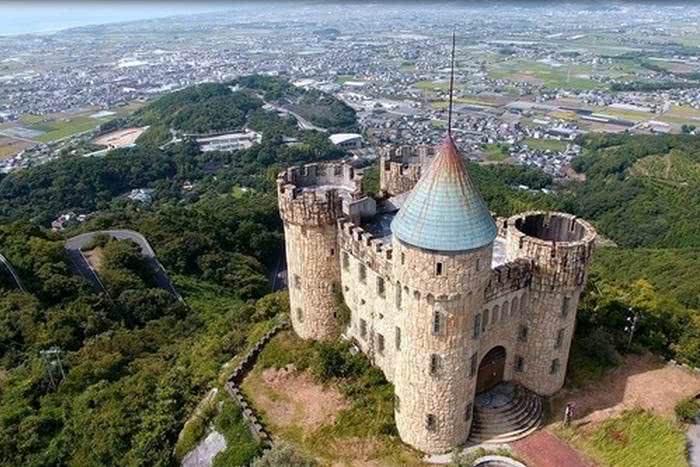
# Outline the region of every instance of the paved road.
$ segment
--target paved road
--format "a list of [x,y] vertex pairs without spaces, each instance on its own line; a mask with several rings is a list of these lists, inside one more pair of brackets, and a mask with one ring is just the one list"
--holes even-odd
[[695,418],[695,423],[690,425],[687,432],[688,456],[688,460],[691,467],[700,467],[700,416]]
[[22,292],[27,292],[23,285],[18,275],[13,267],[9,261],[0,253],[0,262],[2,262],[13,278],[17,286]]
[[133,241],[141,247],[142,254],[152,268],[154,272],[155,281],[159,287],[165,290],[178,300],[184,303],[183,299],[177,291],[172,283],[165,270],[157,258],[155,252],[145,237],[141,234],[137,232],[129,230],[108,230],[104,231],[98,231],[82,234],[67,240],[65,244],[65,248],[69,257],[79,273],[91,282],[97,289],[107,292],[96,272],[90,265],[80,250],[89,245],[95,236],[101,234],[106,234],[113,238],[121,240],[127,239]]
[[267,102],[263,102],[277,111],[291,115],[297,120],[298,124],[302,130],[314,130],[325,133],[329,131],[324,128],[316,126],[295,112],[274,104]]

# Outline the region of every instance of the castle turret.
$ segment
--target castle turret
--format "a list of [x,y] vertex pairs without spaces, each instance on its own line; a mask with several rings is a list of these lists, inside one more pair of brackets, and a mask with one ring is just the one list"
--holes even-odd
[[326,339],[336,336],[340,330],[336,312],[336,300],[335,295],[340,283],[340,265],[338,249],[337,221],[340,216],[358,220],[365,211],[373,212],[375,203],[360,192],[361,177],[352,167],[339,163],[319,165],[315,164],[291,168],[280,174],[277,181],[280,213],[284,224],[292,327],[300,337],[307,339]]
[[434,155],[434,151],[432,147],[423,145],[417,146],[385,146],[380,152],[380,190],[384,195],[393,196],[412,190],[420,178],[423,167],[427,165]]
[[450,135],[439,148],[432,163],[413,190],[392,223],[395,290],[402,341],[401,351],[397,359],[394,381],[397,399],[395,407],[397,427],[402,440],[425,452],[445,452],[465,442],[470,431],[475,381],[469,378],[469,358],[475,345],[472,335],[474,316],[482,309],[484,298],[483,291],[490,276],[492,245],[496,235],[496,227],[484,202],[469,175],[452,139]]
[[570,347],[574,332],[576,313],[580,295],[585,285],[596,233],[590,224],[569,214],[549,212],[527,212],[507,219],[506,234],[506,252],[509,260],[522,259],[532,262],[532,278],[525,310],[526,316],[525,323],[518,333],[517,354],[513,378],[540,395],[551,395],[563,386],[565,377]]

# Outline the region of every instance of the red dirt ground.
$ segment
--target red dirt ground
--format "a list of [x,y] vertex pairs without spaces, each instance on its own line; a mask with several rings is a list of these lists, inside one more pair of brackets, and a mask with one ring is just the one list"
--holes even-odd
[[594,467],[597,465],[591,461],[565,443],[546,431],[540,431],[524,439],[512,443],[512,447],[515,453],[520,457],[531,467]]

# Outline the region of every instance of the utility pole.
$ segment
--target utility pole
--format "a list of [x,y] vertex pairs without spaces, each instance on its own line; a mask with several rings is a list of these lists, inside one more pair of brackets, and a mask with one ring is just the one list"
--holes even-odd
[[627,324],[624,329],[629,335],[627,345],[628,349],[631,346],[632,340],[639,323],[640,317],[640,313],[634,310],[630,307],[627,311],[631,314],[626,319]]
[[65,375],[60,356],[62,352],[59,348],[55,347],[47,350],[40,351],[40,354],[46,365],[47,366],[50,383],[52,388],[55,389],[57,388],[56,378],[54,378],[54,368],[58,368],[60,374],[55,376],[57,377],[60,375],[61,380],[58,383],[64,379],[65,379]]

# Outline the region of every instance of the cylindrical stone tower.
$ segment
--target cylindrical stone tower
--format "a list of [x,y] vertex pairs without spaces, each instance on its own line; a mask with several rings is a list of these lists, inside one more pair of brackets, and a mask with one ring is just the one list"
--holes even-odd
[[402,336],[402,349],[397,358],[394,386],[396,395],[395,414],[398,431],[403,441],[422,451],[430,453],[445,452],[466,442],[471,424],[474,378],[469,378],[469,355],[476,350],[472,335],[474,317],[483,308],[485,288],[489,278],[493,241],[496,235],[496,227],[486,206],[469,176],[452,140],[450,136],[438,149],[434,160],[409,196],[392,223],[393,243],[393,273],[397,283],[397,301],[400,305],[398,313]]
[[336,291],[340,283],[340,266],[337,233],[337,219],[343,215],[343,199],[350,199],[359,188],[359,181],[351,167],[339,164],[311,165],[291,168],[280,174],[277,181],[280,215],[284,223],[291,319],[294,331],[303,339],[327,339],[337,336],[340,330],[336,312]]
[[521,361],[513,375],[518,382],[541,395],[550,395],[561,389],[564,383],[570,347],[575,327],[577,307],[580,295],[586,283],[586,277],[596,235],[595,229],[588,223],[569,214],[548,212],[529,212],[510,217],[507,222],[506,249],[508,260],[522,258],[533,261],[533,273],[528,302],[525,309],[527,328],[519,331],[518,350]]

